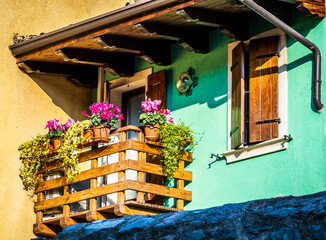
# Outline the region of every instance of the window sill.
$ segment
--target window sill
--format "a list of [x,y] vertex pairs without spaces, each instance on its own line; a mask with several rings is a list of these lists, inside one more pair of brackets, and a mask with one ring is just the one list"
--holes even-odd
[[255,145],[247,146],[243,148],[232,150],[225,152],[219,154],[222,155],[226,158],[227,163],[231,163],[239,161],[258,156],[287,149],[287,145],[289,140],[284,138],[276,138],[278,139],[274,139],[256,144]]

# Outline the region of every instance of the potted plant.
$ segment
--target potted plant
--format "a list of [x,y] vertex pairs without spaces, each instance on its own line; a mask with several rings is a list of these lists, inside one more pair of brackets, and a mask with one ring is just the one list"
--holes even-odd
[[[160,105],[162,101],[158,100],[153,100],[153,102],[150,98],[146,101],[142,102],[141,106],[144,112],[140,115],[139,119],[139,123],[146,125],[144,129],[145,133],[145,137],[147,140],[156,141],[158,140],[158,135],[159,127],[167,122],[167,118],[166,116],[170,114],[170,110],[166,109],[162,109],[158,110],[158,105]],[[173,122],[173,118],[169,118],[168,122]]]
[[101,140],[108,141],[109,139],[110,128],[115,126],[118,121],[124,119],[120,109],[116,106],[113,105],[115,104],[107,104],[104,102],[100,103],[96,103],[92,104],[89,108],[91,112],[91,115],[86,114],[86,112],[82,112],[83,115],[86,116],[90,118],[90,126],[93,127],[93,141],[99,141]]
[[49,133],[48,131],[47,137],[51,140],[51,142],[53,145],[54,150],[58,150],[58,149],[60,145],[60,138],[64,133],[64,132],[70,128],[71,124],[75,124],[74,120],[68,119],[66,123],[64,124],[59,124],[59,120],[55,118],[54,120],[49,120],[47,123],[45,128],[48,128]]
[[184,151],[186,147],[189,151],[193,149],[196,144],[194,137],[195,133],[191,130],[190,126],[185,125],[185,123],[181,121],[177,124],[172,124],[168,123],[160,126],[158,134],[160,141],[163,145],[162,151],[165,177],[166,175],[170,181],[173,178],[174,174],[178,168],[178,162]]

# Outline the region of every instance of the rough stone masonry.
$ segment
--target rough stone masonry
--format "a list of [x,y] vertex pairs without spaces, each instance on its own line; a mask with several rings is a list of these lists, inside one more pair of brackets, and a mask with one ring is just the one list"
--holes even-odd
[[144,216],[137,215],[114,219],[97,221],[89,223],[82,223],[70,226],[66,228],[56,236],[55,240],[91,240],[142,239],[181,240],[185,239],[189,240],[194,239],[217,239],[224,240],[237,239],[241,240],[252,239],[288,240],[321,239],[326,239],[326,191],[314,194],[298,197],[282,197],[264,200],[259,200],[236,204],[227,204],[223,206],[199,210],[162,214],[152,216],[148,215]]

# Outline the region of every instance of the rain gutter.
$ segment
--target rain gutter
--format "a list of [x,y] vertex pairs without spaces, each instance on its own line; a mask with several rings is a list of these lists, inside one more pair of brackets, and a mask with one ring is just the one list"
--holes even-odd
[[245,5],[265,19],[275,26],[281,29],[287,34],[308,48],[313,52],[314,58],[314,81],[313,79],[314,88],[313,101],[317,111],[320,112],[323,110],[323,104],[321,101],[321,54],[319,48],[313,43],[282,21],[272,14],[251,0],[238,0]]

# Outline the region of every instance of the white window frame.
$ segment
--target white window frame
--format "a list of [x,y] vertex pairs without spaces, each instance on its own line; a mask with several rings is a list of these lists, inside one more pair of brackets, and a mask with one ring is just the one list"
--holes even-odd
[[279,29],[272,29],[272,30],[259,34],[244,42],[246,45],[251,41],[249,40],[274,36],[279,36],[279,53],[280,55],[278,61],[279,70],[278,75],[278,82],[279,80],[278,89],[279,115],[281,122],[279,125],[279,138],[270,140],[256,144],[245,146],[239,149],[231,149],[231,137],[229,133],[231,132],[231,125],[232,117],[231,119],[232,101],[232,74],[231,70],[232,62],[232,50],[237,46],[240,41],[233,42],[228,45],[228,151],[220,154],[226,157],[228,163],[236,162],[242,160],[265,154],[272,152],[284,150],[287,148],[287,140],[283,136],[288,134],[287,123],[287,63],[287,59],[286,36],[284,32]]

